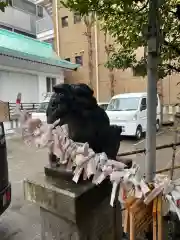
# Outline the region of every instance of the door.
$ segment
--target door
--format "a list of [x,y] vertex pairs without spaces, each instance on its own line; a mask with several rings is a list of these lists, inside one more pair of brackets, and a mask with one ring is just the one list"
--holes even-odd
[[147,121],[147,101],[146,97],[143,97],[140,104],[139,120],[139,123],[142,127],[144,133],[146,131]]
[[37,75],[25,74],[16,72],[0,71],[0,100],[4,101],[8,101],[15,104],[17,95],[20,92],[22,95],[22,102],[27,103],[34,103],[38,102],[39,98],[38,82],[38,78]]

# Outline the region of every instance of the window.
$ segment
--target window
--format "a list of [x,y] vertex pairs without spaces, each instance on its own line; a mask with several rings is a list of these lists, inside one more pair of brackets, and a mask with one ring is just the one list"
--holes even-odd
[[107,108],[108,111],[133,111],[138,109],[139,102],[139,98],[133,97],[129,97],[131,98],[118,98],[112,99]]
[[10,27],[2,25],[0,25],[0,28],[5,29],[11,31],[12,31],[14,30]]
[[142,110],[146,110],[147,107],[146,98],[143,98],[141,102],[141,106],[140,109]]
[[52,87],[56,85],[56,78],[52,78]]
[[56,85],[56,78],[46,77],[46,91],[49,92],[53,92],[53,86]]
[[13,2],[13,6],[17,8],[32,14],[35,15],[36,15],[36,6],[35,4],[31,2],[26,0],[27,1],[23,0],[16,0],[14,1]]
[[141,105],[146,106],[146,98],[143,98],[141,102]]
[[75,56],[75,63],[78,64],[83,65],[83,63],[82,56]]
[[62,24],[62,27],[67,27],[68,25],[68,16],[64,16],[66,17],[62,17],[61,20]]
[[37,16],[41,18],[43,18],[43,7],[39,5],[37,5]]
[[71,61],[70,58],[65,58],[65,60],[70,62]]
[[74,13],[74,24],[81,22],[81,17],[79,13]]
[[30,37],[36,39],[36,35],[31,34],[26,32],[15,29],[14,28],[14,32],[21,34],[25,36]]

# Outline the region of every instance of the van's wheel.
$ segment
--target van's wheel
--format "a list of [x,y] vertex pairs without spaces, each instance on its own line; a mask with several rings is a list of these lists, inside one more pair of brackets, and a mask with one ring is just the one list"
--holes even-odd
[[141,139],[143,134],[142,127],[139,125],[137,128],[135,137],[136,137],[137,140],[140,140]]
[[156,131],[157,133],[160,129],[160,123],[158,119],[156,122]]

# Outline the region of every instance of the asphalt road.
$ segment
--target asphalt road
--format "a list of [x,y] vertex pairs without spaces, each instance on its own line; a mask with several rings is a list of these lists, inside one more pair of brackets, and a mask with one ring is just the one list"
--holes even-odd
[[[24,201],[23,192],[23,181],[26,177],[30,177],[39,172],[43,172],[43,168],[47,161],[47,151],[43,149],[38,149],[26,147],[19,138],[12,138],[7,140],[8,149],[9,172],[12,185],[12,203],[10,208],[0,218],[0,240],[40,240],[40,230],[41,232],[40,224],[39,209],[34,205],[30,203]],[[167,149],[165,150],[157,151],[157,169],[161,169],[166,167],[170,164],[172,156],[172,149]],[[133,150],[144,147],[145,142],[144,140],[137,142],[132,139],[126,138],[121,144],[120,148],[120,152],[123,152]],[[159,132],[157,136],[157,145],[159,145],[167,143],[171,143],[173,140],[173,134],[168,132],[168,133]],[[142,154],[131,156],[141,167],[143,173],[145,169],[145,156]],[[176,163],[180,162],[180,147],[177,151]],[[179,175],[177,170],[176,176]]]
[[[160,150],[156,151],[156,170],[160,170],[165,168],[169,168],[171,166],[172,158],[172,152],[173,154],[172,148],[167,148]],[[174,132],[170,131],[165,128],[163,129],[157,133],[156,140],[156,145],[159,146],[166,144],[169,144],[174,142]],[[145,138],[140,141],[136,142],[132,140],[128,139],[128,140],[123,141],[120,147],[120,152],[135,150],[145,148]],[[146,161],[145,154],[137,154],[131,156],[134,161],[140,165],[142,173],[145,173],[146,165]],[[180,166],[180,147],[177,147],[176,152],[175,164]],[[174,173],[174,178],[176,178],[180,175],[180,171],[176,170]]]

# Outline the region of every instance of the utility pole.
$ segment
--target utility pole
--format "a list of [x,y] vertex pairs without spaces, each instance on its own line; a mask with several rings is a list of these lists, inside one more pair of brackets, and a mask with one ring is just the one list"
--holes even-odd
[[146,181],[149,183],[153,181],[155,175],[156,167],[156,113],[157,91],[158,71],[159,49],[159,38],[160,34],[159,19],[159,0],[149,0],[149,4],[148,25],[148,46],[147,69],[148,80],[147,87],[147,121],[146,144],[146,157],[145,161],[146,167]]

